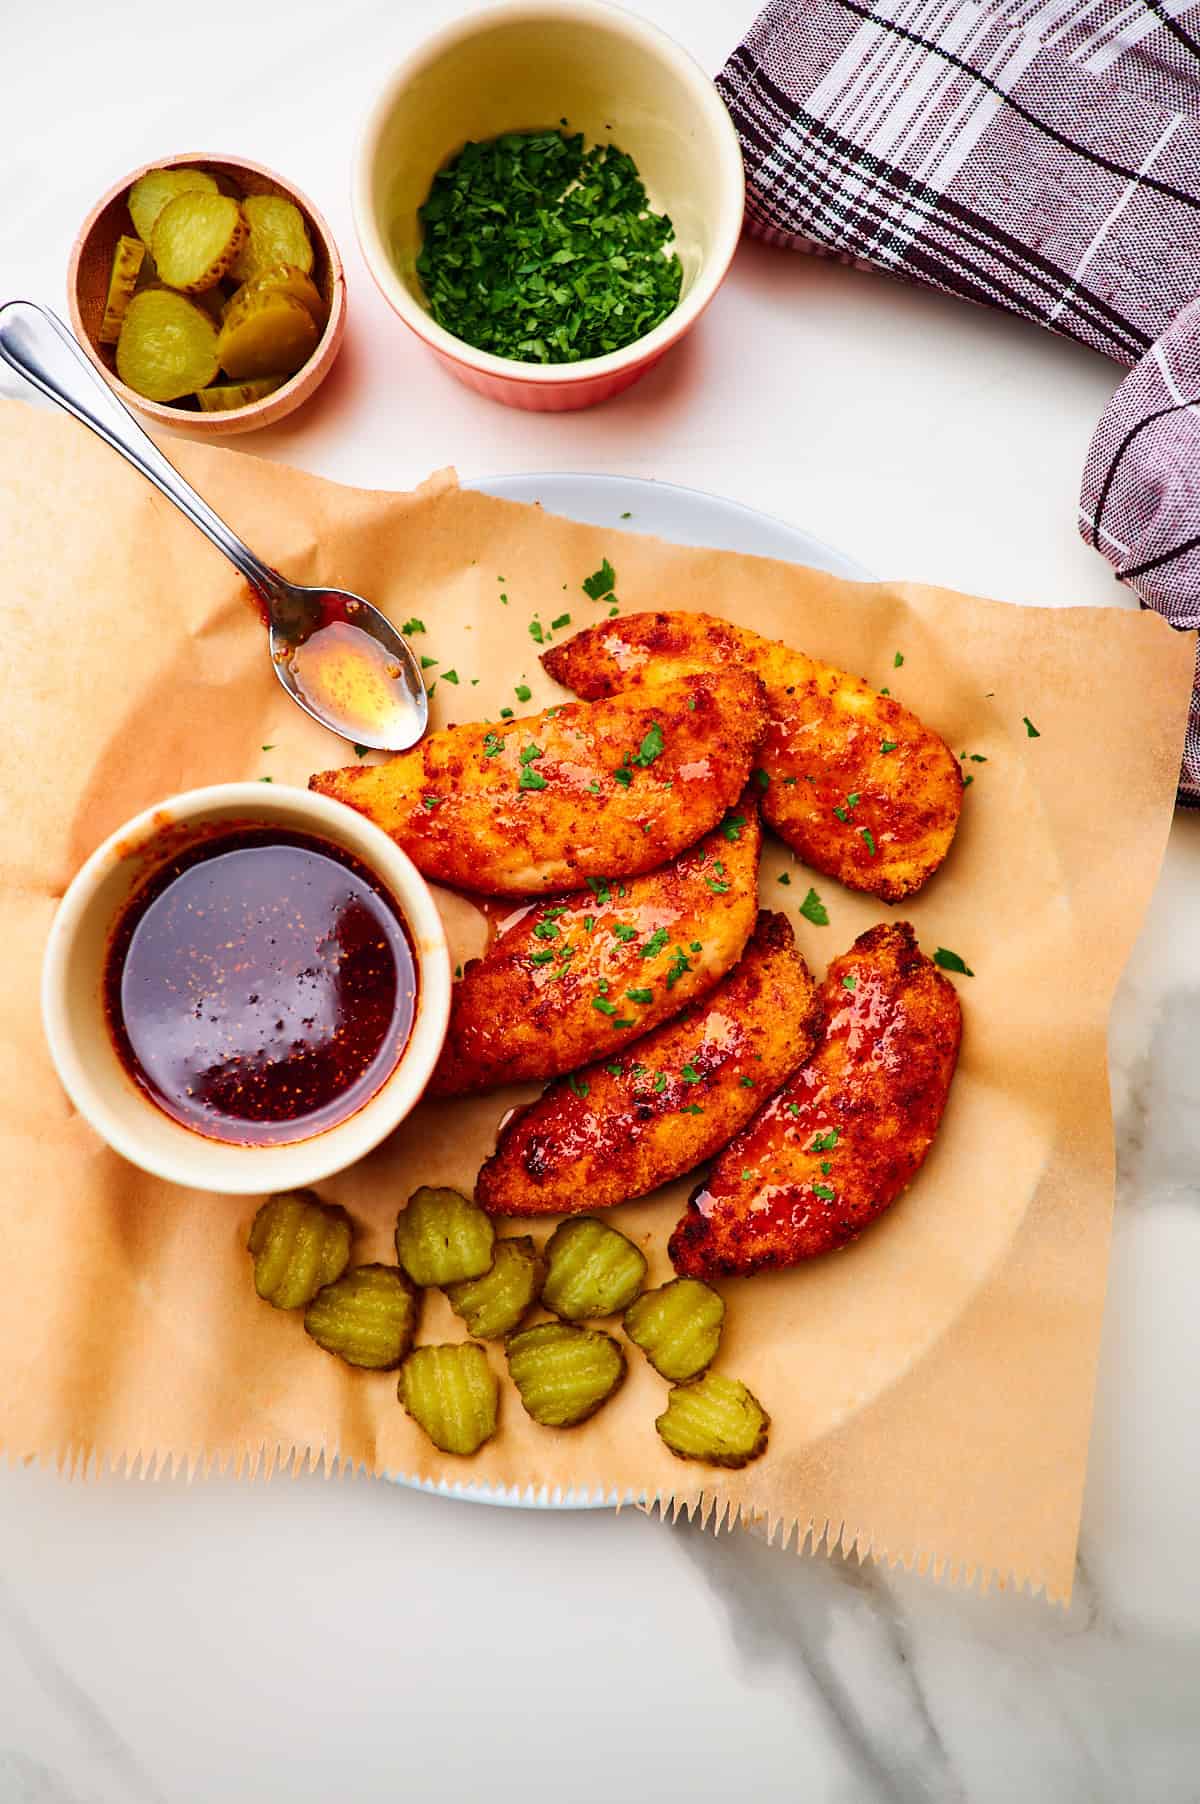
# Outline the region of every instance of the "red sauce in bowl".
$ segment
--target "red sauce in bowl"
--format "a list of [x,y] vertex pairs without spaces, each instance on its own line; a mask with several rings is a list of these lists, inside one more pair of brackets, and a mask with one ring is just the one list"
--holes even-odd
[[279,1145],[313,1136],[347,1119],[374,1095],[394,1070],[407,1044],[416,1011],[417,963],[400,906],[366,865],[330,841],[273,826],[224,829],[172,857],[134,893],[117,923],[107,954],[104,985],[107,1020],[119,1056],[133,1079],[161,1109],[183,1125],[207,1137],[242,1144]]

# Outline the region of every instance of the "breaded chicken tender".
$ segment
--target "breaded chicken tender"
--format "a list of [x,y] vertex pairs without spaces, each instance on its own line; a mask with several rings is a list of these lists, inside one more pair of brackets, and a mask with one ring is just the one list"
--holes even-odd
[[693,1168],[724,1144],[812,1050],[819,1026],[816,985],[795,945],[791,924],[781,914],[762,912],[743,958],[711,993],[674,1020],[646,1035],[615,1061],[596,1063],[555,1084],[504,1128],[495,1154],[480,1169],[474,1196],[490,1212],[508,1215],[573,1213],[607,1207],[644,1194]]
[[702,669],[741,669],[758,675],[766,688],[769,722],[758,759],[765,784],[760,799],[765,820],[811,869],[892,902],[916,892],[945,860],[957,826],[964,792],[959,764],[942,739],[900,703],[871,689],[865,681],[754,632],[709,615],[659,611],[616,618],[584,630],[541,656],[548,673],[579,695],[592,698],[639,691]]
[[724,671],[694,670],[681,678],[593,703],[567,703],[522,720],[445,728],[380,766],[350,767],[316,774],[309,787],[347,803],[383,828],[429,878],[463,889],[491,895],[539,895],[582,886],[589,877],[625,877],[656,868],[710,831],[741,794],[767,723],[762,686],[753,673],[733,668]]
[[961,1038],[961,1009],[955,987],[918,948],[911,925],[899,923],[872,927],[832,963],[819,993],[825,1026],[815,1053],[729,1144],[691,1200],[670,1241],[670,1255],[679,1274],[707,1279],[789,1266],[830,1251],[854,1239],[895,1201],[920,1168],[929,1150],[946,1104]]
[[747,794],[711,834],[658,870],[626,880],[593,878],[590,887],[536,903],[500,934],[481,959],[469,963],[453,989],[447,1038],[429,1092],[444,1096],[474,1092],[532,1078],[550,1078],[623,1049],[631,1040],[673,1016],[713,986],[738,959],[755,925],[761,828],[755,803]]

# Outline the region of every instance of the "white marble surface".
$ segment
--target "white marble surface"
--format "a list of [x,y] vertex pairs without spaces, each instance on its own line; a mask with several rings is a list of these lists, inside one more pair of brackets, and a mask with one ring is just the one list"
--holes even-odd
[[[478,1509],[365,1482],[67,1482],[35,1469],[0,1469],[0,1804],[258,1804],[267,1799],[524,1797],[802,1798],[809,1804],[936,1800],[997,1804],[1193,1804],[1200,1796],[1200,1568],[1190,1547],[1200,1501],[1196,1281],[1200,1265],[1200,819],[1178,819],[1155,905],[1116,1006],[1112,1039],[1121,1185],[1077,1596],[1066,1616],[1025,1598],[960,1596],[911,1577],[780,1554],[741,1534],[720,1539],[629,1513],[553,1516]],[[448,0],[207,0],[197,9],[150,0],[63,0],[5,13],[4,156],[0,166],[0,289],[59,302],[68,243],[93,194],[135,162],[184,148],[230,149],[290,171],[330,216],[349,263],[350,333],[341,364],[315,404],[253,449],[357,482],[401,487],[446,461],[470,475],[517,469],[610,469],[709,487],[802,523],[883,573],[942,581],[1015,600],[1120,602],[1123,597],[1073,531],[1077,480],[1091,428],[1117,373],[1094,356],[1009,321],[845,270],[745,246],[721,298],[690,342],[631,394],[593,414],[541,419],[492,408],[450,383],[394,324],[361,269],[349,220],[347,166],[363,112],[391,59],[454,7]],[[642,0],[714,70],[746,21],[754,0]]]

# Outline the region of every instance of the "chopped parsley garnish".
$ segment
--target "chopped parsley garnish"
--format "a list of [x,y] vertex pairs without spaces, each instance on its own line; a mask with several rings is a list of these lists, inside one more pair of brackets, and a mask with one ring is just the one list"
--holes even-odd
[[275,742],[271,743],[266,743],[261,745],[261,751],[268,752],[273,749],[275,749]]
[[973,774],[967,774],[963,777],[962,781],[964,789],[973,783],[975,779]]
[[845,809],[841,806],[835,806],[833,810],[834,815],[845,824],[848,820],[848,815]]
[[490,758],[498,754],[503,750],[504,742],[502,736],[490,731],[485,737],[483,748],[485,757]]
[[815,925],[824,926],[829,925],[829,916],[826,908],[815,889],[810,887],[804,900],[801,904],[799,911],[801,915]]
[[423,804],[427,809],[431,811],[441,804],[445,798],[432,794],[427,794],[422,797]]
[[861,799],[861,795],[857,791],[847,795],[846,800],[846,806],[851,812],[857,807]]
[[531,698],[531,688],[526,684],[522,683],[515,686],[514,693],[517,699],[522,702],[528,702]]
[[420,666],[422,670],[427,670],[435,666],[439,662],[436,658],[426,655],[422,655],[420,659]]
[[449,669],[442,673],[442,680],[457,686],[460,680],[456,669]]
[[713,866],[718,875],[717,879],[710,875],[706,875],[705,882],[710,891],[716,894],[722,894],[727,893],[730,887],[729,882],[717,880],[724,877],[724,866],[720,861]]
[[604,1069],[615,1078],[617,1078],[623,1075],[623,1067],[618,1063],[613,1063],[605,1066]]
[[834,1190],[826,1184],[814,1184],[812,1187],[814,1195],[820,1199],[826,1201],[830,1201],[834,1200],[835,1194]]
[[500,718],[508,720],[514,718],[514,711],[509,707],[505,707],[500,710]]
[[987,756],[979,754],[970,754],[970,761],[975,762],[988,762]]
[[427,630],[424,623],[416,617],[412,617],[405,621],[400,630],[406,637],[415,634],[424,634]]
[[839,1131],[835,1128],[822,1133],[818,1133],[814,1138],[809,1150],[813,1152],[822,1152],[834,1149],[839,1141]]
[[613,773],[615,781],[627,788],[632,784],[632,772],[627,768],[623,766]]
[[779,874],[777,879],[778,883],[785,886],[790,886],[791,880],[790,875],[786,872]]
[[619,1017],[613,1021],[613,1026],[618,1029],[628,1029],[634,1025],[633,1020],[629,1018]]
[[522,764],[518,785],[519,790],[542,790],[548,787],[547,779],[530,764]]
[[592,998],[592,1007],[607,1016],[615,1016],[617,1012],[617,1005],[613,1003],[603,996],[597,996]]
[[974,972],[957,953],[939,946],[934,953],[933,958],[936,965],[943,969],[961,974],[973,976]]
[[571,624],[571,614],[568,612],[560,615],[551,622],[551,630],[554,631]]
[[697,941],[690,942],[690,950],[694,953],[699,953],[702,949],[701,942]]
[[731,843],[737,842],[746,823],[744,815],[728,814],[721,824],[720,830],[724,838]]
[[591,934],[594,929],[596,917],[590,914],[583,917],[583,925],[585,933]]
[[372,748],[356,743],[353,747],[356,757],[361,758],[365,757]]
[[608,559],[604,558],[599,569],[583,581],[582,586],[583,591],[591,600],[600,600],[612,593],[615,586],[615,572]]
[[869,855],[873,857],[877,855],[876,843],[871,830],[865,827],[860,830],[860,834],[867,848]]
[[599,903],[606,904],[611,901],[611,887],[609,879],[594,877],[587,877],[587,885],[595,895]]
[[828,1160],[822,1160],[820,1163],[820,1168],[823,1174],[828,1175],[832,1170],[832,1163]]
[[613,931],[616,937],[622,941],[627,942],[637,937],[637,929],[631,924],[620,922],[614,924]]
[[740,1081],[740,1086],[744,1088],[755,1088],[755,1080],[750,1075],[743,1075]]
[[701,1081],[701,1075],[693,1064],[690,1063],[683,1066],[681,1070],[681,1076],[686,1083],[691,1084],[697,1083]]
[[641,949],[641,957],[645,960],[656,955],[667,943],[669,936],[667,930],[663,927],[659,927],[652,934]]
[[850,992],[856,991],[857,985],[857,977],[851,973],[842,977],[842,987]]
[[880,752],[885,755],[889,754],[896,749],[899,742],[883,740],[880,746]]
[[741,1173],[741,1177],[743,1181],[751,1181],[754,1175],[752,1169],[747,1167],[743,1167]]
[[794,1118],[799,1116],[800,1112],[799,1105],[794,1102],[790,1101],[784,1105],[785,1111]]
[[265,783],[273,783],[273,777],[269,775],[259,777],[258,781]]
[[544,749],[531,742],[520,749],[519,757],[521,765],[529,765],[544,756]]
[[659,723],[652,722],[643,739],[640,748],[630,761],[641,768],[647,768],[662,754],[664,747],[664,737]]
[[769,773],[764,768],[757,768],[752,774],[753,780],[759,788],[764,791],[769,787],[770,779]]
[[893,663],[893,668],[899,668],[903,666],[904,662],[904,656],[901,652],[897,651],[894,656]]
[[570,1073],[567,1078],[567,1086],[574,1095],[580,1098],[586,1098],[589,1093],[589,1087],[587,1082]]
[[1033,724],[1029,717],[1025,716],[1023,720],[1027,733],[1028,737],[1032,738],[1041,737],[1040,732]]
[[461,963],[455,966],[454,976],[456,980],[461,980],[463,976],[463,967]]
[[692,1103],[681,1107],[679,1112],[683,1114],[697,1115],[701,1115],[705,1112],[700,1105]]
[[667,989],[671,989],[680,978],[692,970],[691,963],[681,947],[676,946],[674,959],[666,974]]
[[599,782],[592,780],[587,786],[589,793],[597,794],[601,793],[601,786]]
[[628,519],[632,517],[631,511],[627,510],[622,512],[620,516],[621,519]]
[[533,929],[533,936],[545,940],[553,940],[561,937],[561,930],[553,921],[542,919],[537,922]]
[[534,642],[540,645],[545,642],[544,630],[540,621],[536,617],[528,623],[528,631]]
[[653,990],[648,988],[636,988],[625,991],[626,998],[640,1005],[649,1005],[653,1000]]
[[665,1073],[660,1072],[656,1075],[654,1083],[652,1087],[654,1092],[660,1094],[667,1088],[668,1080]]
[[531,955],[531,962],[535,965],[543,965],[552,962],[555,955],[553,949],[548,948],[537,951]]

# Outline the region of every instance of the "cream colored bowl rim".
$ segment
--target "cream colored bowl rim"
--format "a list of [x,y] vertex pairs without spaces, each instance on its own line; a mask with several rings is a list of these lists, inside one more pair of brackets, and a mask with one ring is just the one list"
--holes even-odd
[[[55,912],[43,956],[41,1004],[44,1031],[57,1074],[74,1107],[115,1151],[141,1169],[179,1185],[231,1194],[253,1194],[316,1182],[350,1166],[373,1149],[403,1120],[420,1098],[439,1056],[448,1024],[451,992],[449,951],[444,927],[430,888],[411,860],[378,826],[340,802],[291,785],[239,781],[198,788],[166,798],[125,822],[101,843],[75,874]],[[309,1139],[262,1147],[215,1141],[180,1126],[179,1157],[156,1155],[111,1104],[82,1057],[70,1016],[80,1000],[68,994],[67,977],[72,945],[105,880],[164,827],[197,823],[228,810],[353,844],[353,848],[396,899],[409,929],[419,973],[417,1009],[409,1039],[395,1070],[369,1100],[344,1121]],[[223,1168],[219,1178],[205,1173],[206,1160]],[[144,1108],[159,1113],[147,1097]]]
[[[352,198],[356,230],[366,263],[389,301],[405,322],[431,347],[477,371],[538,385],[552,385],[598,378],[642,362],[671,345],[691,326],[718,289],[735,251],[743,223],[745,183],[741,149],[732,120],[713,83],[697,61],[657,26],[605,0],[504,0],[451,22],[417,46],[393,72],[369,115],[356,159]],[[713,245],[691,290],[655,329],[615,352],[569,364],[531,364],[482,351],[444,329],[416,302],[394,268],[390,250],[375,216],[372,193],[379,142],[398,98],[419,71],[449,49],[501,24],[554,19],[615,29],[672,68],[690,94],[717,147],[722,172],[718,224]]]

